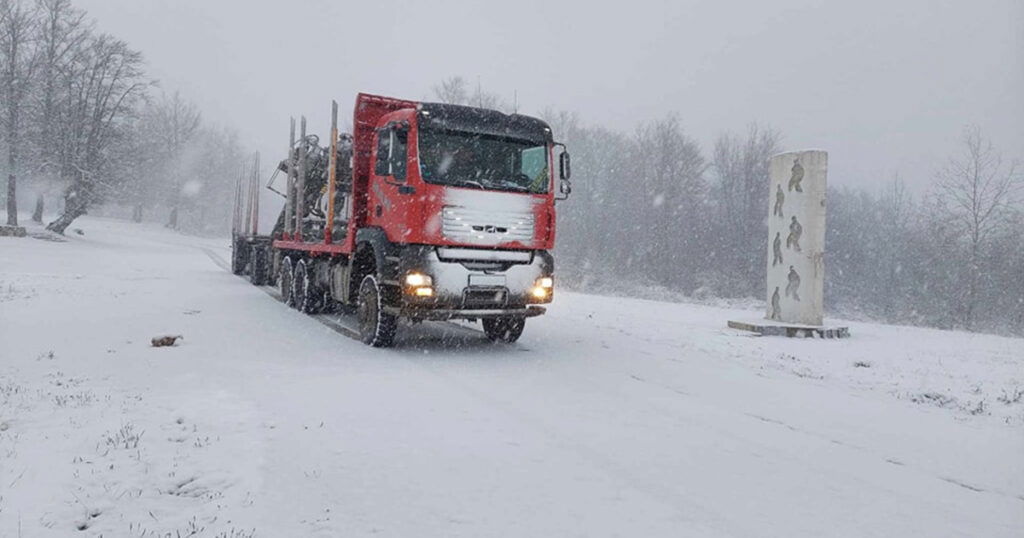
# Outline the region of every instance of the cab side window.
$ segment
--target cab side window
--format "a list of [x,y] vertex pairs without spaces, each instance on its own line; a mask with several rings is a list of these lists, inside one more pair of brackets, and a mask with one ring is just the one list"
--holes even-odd
[[392,130],[387,128],[379,130],[377,134],[378,138],[376,155],[375,174],[379,176],[385,176],[390,175],[389,167],[391,152],[391,136]]
[[391,171],[395,180],[402,181],[406,181],[406,171],[408,159],[407,149],[408,145],[408,129],[397,129],[393,131],[392,144]]

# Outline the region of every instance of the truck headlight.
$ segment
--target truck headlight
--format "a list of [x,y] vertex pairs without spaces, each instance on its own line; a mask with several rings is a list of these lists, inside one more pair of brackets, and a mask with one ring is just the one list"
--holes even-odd
[[429,275],[417,272],[410,272],[405,275],[404,281],[406,293],[423,298],[433,296],[432,279]]
[[430,276],[416,272],[411,272],[406,275],[405,280],[405,284],[410,287],[417,287],[432,286],[432,279]]
[[534,286],[530,291],[532,298],[536,301],[550,301],[553,290],[553,277],[541,277],[536,280]]

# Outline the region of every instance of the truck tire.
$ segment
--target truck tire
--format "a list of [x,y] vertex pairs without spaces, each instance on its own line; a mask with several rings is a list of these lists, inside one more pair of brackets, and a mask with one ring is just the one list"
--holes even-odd
[[300,260],[295,267],[294,271],[293,294],[293,300],[297,309],[306,314],[313,314],[319,311],[320,298],[322,294],[317,288],[312,278],[312,274],[309,268],[307,260]]
[[282,261],[278,281],[282,301],[290,307],[294,307],[293,280],[293,264],[290,256],[285,256]]
[[525,326],[525,318],[521,317],[505,316],[507,317],[489,318],[483,318],[482,323],[485,333],[490,340],[495,342],[512,343],[518,340],[522,334]]
[[244,275],[247,262],[246,255],[247,249],[244,244],[243,241],[237,238],[233,238],[232,245],[231,268],[232,273],[236,275]]
[[360,338],[365,344],[375,347],[389,347],[393,344],[395,335],[397,331],[397,317],[385,312],[384,307],[383,293],[377,279],[374,275],[366,275],[359,288],[357,314],[359,325]]
[[260,247],[254,246],[250,248],[249,259],[249,279],[252,284],[257,286],[261,286],[265,284],[266,264],[265,255]]

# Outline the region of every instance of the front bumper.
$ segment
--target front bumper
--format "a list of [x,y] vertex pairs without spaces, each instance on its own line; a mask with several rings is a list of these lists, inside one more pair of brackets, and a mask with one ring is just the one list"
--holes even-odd
[[393,315],[418,320],[436,320],[467,319],[471,320],[487,318],[508,317],[533,317],[542,315],[547,311],[544,307],[532,305],[522,308],[488,309],[455,309],[424,307],[385,307],[385,311]]
[[443,249],[422,245],[407,245],[401,253],[396,280],[401,288],[403,276],[414,271],[431,277],[433,291],[431,297],[418,297],[403,292],[392,313],[416,319],[476,318],[506,316],[536,316],[544,313],[545,309],[537,305],[550,302],[552,293],[543,299],[536,299],[531,293],[539,278],[551,276],[553,271],[553,259],[547,251],[496,251],[492,249]]

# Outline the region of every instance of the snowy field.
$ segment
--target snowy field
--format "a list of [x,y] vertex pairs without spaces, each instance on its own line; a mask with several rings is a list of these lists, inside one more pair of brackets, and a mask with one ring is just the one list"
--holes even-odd
[[[63,241],[48,240],[37,228],[25,239],[0,238],[0,536],[29,537],[568,536],[1024,536],[1024,339],[851,322],[852,339],[834,341],[759,338],[725,328],[727,319],[758,317],[759,312],[559,292],[548,316],[530,321],[519,344],[492,346],[476,328],[438,322],[404,330],[395,350],[372,350],[330,328],[330,321],[301,315],[222,269],[228,241],[189,238],[154,227],[83,217]],[[183,334],[174,348],[151,348],[151,336]]]

